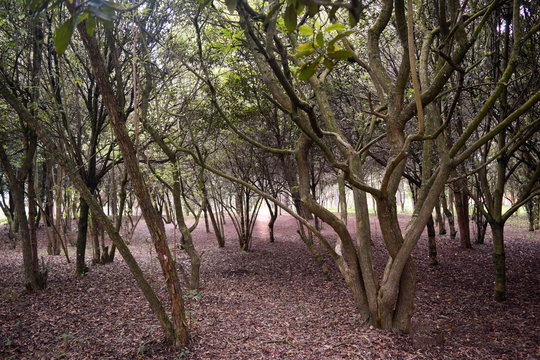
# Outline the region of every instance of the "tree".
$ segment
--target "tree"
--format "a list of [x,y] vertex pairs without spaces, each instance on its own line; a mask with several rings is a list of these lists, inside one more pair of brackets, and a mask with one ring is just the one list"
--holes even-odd
[[[410,101],[405,97],[411,72],[413,83],[416,79],[413,52],[412,8],[410,3],[406,19],[404,2],[385,1],[374,15],[376,19],[367,32],[367,63],[361,59],[351,43],[345,40],[352,32],[342,25],[324,28],[316,23],[307,30],[307,42],[300,44],[301,34],[297,33],[296,4],[288,4],[283,14],[277,3],[266,12],[241,1],[236,6],[246,39],[246,45],[251,51],[265,85],[275,100],[302,132],[295,150],[299,179],[299,189],[302,203],[336,231],[343,245],[343,257],[336,254],[329,244],[325,244],[350,287],[363,319],[383,328],[404,331],[409,329],[412,312],[416,273],[410,254],[427,222],[452,169],[463,162],[486,141],[494,137],[538,101],[538,93],[534,95],[518,109],[504,118],[499,127],[473,143],[466,144],[506,85],[501,83],[492,91],[489,98],[466,126],[456,142],[447,147],[439,129],[444,124],[434,123],[434,135],[426,134],[422,110],[440,94],[478,36],[497,4],[489,4],[468,16],[463,16],[462,10],[451,4],[442,3],[438,9],[438,24],[428,31],[439,36],[449,50],[445,55],[443,47],[437,54],[437,64],[431,84],[421,91],[416,83],[412,85],[415,100]],[[351,58],[367,71],[378,97],[379,105],[385,112],[371,111],[384,122],[386,140],[390,148],[387,164],[380,187],[376,188],[365,185],[359,156],[363,153],[340,130],[327,96],[325,83],[341,58]],[[371,260],[370,244],[366,225],[359,227],[358,249],[342,220],[319,205],[311,195],[309,183],[309,160],[307,155],[312,146],[318,146],[331,166],[344,172],[346,181],[359,192],[368,192],[376,199],[378,219],[390,258],[382,282],[378,284]],[[395,196],[404,168],[406,155],[412,142],[435,140],[439,161],[431,176],[422,185],[411,221],[403,234],[397,219]],[[390,52],[389,57],[398,59],[395,73],[382,62],[381,41],[388,34],[391,16],[395,17],[395,37],[390,39],[400,48],[399,52]],[[513,74],[516,66],[512,62],[505,70],[503,83]],[[289,36],[276,24],[281,15],[288,31],[296,36]],[[296,48],[296,58],[304,59],[303,63],[296,61],[286,51],[288,46]],[[412,132],[404,132],[417,112],[418,121]],[[290,69],[298,65],[297,77],[307,83],[298,83]],[[357,201],[357,221],[367,218],[358,213],[362,201]],[[513,24],[519,23],[519,10],[514,10]],[[325,34],[339,29],[343,31],[324,38]],[[453,112],[451,108],[446,119],[451,120]],[[430,47],[424,47],[424,52],[432,53]],[[519,2],[514,2],[514,9],[519,9]],[[515,50],[523,44],[516,41]],[[313,110],[317,106],[320,116]],[[345,49],[337,45],[341,41]]]
[[[40,269],[37,249],[36,224],[37,211],[35,185],[35,160],[37,149],[37,138],[34,130],[28,126],[20,116],[14,116],[10,113],[2,119],[4,123],[3,130],[10,130],[16,127],[19,135],[22,139],[22,149],[13,149],[8,147],[15,145],[10,142],[7,133],[1,134],[0,151],[0,163],[8,180],[10,189],[10,198],[13,202],[18,230],[22,240],[23,258],[26,287],[31,292],[45,288],[47,279],[47,268]],[[9,103],[5,98],[10,88],[30,107],[33,114],[38,114],[37,104],[40,99],[40,85],[39,81],[42,64],[43,30],[41,20],[25,18],[21,21],[10,16],[6,16],[6,20],[3,24],[3,30],[9,33],[18,27],[25,28],[24,42],[31,45],[28,49],[14,43],[15,39],[2,36],[5,48],[10,50],[0,66],[0,80],[1,84],[0,95]],[[26,53],[26,60],[18,64],[16,52]],[[17,152],[22,151],[22,157],[13,162],[14,155],[11,151]],[[20,9],[20,4],[12,4],[12,9]],[[7,15],[10,10],[3,7],[1,11]]]

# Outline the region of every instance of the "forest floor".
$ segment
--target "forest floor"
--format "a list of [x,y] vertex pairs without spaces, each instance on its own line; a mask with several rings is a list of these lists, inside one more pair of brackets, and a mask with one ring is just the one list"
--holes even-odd
[[[452,240],[447,236],[437,236],[439,266],[429,266],[426,235],[422,237],[413,255],[417,264],[418,282],[412,332],[406,336],[374,329],[359,322],[351,296],[337,269],[328,261],[333,277],[331,282],[325,280],[318,265],[296,233],[296,224],[290,216],[281,216],[276,223],[276,243],[269,243],[266,220],[262,217],[256,226],[252,252],[239,252],[234,230],[229,222],[226,229],[227,245],[222,249],[218,249],[213,234],[207,234],[202,224],[194,233],[194,243],[202,256],[201,293],[186,293],[187,312],[191,334],[190,346],[184,349],[174,349],[164,344],[162,332],[127,267],[119,255],[112,264],[91,266],[87,277],[74,277],[74,264],[67,264],[64,256],[46,256],[44,235],[40,233],[40,254],[50,269],[47,289],[31,295],[24,290],[22,259],[20,245],[14,250],[0,237],[0,359],[136,359],[420,359],[540,359],[540,232],[529,233],[524,222],[512,220],[505,229],[507,255],[508,301],[499,304],[492,300],[493,270],[489,229],[485,244],[466,250],[459,247],[459,239]],[[161,297],[165,298],[164,283],[146,227],[141,221],[130,248]],[[375,265],[380,271],[386,260],[379,229],[372,218]],[[177,260],[187,265],[187,256],[177,249]],[[173,227],[168,225],[171,247],[175,244]],[[333,232],[325,225],[324,234],[335,240]],[[400,215],[404,225],[409,215]],[[70,247],[70,257],[74,259],[74,249]],[[91,262],[91,248],[86,261]]]

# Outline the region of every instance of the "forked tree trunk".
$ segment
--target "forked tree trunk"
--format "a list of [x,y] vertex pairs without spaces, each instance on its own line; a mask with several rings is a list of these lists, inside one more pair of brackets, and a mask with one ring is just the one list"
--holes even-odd
[[265,199],[265,201],[270,213],[270,219],[268,224],[269,230],[269,239],[270,243],[275,243],[274,226],[276,221],[279,213],[278,212],[278,208],[277,204],[271,202]]
[[450,196],[453,200],[453,193],[451,189],[450,191],[449,200],[447,205],[447,201],[446,196],[444,190],[441,194],[441,195],[440,199],[443,211],[444,214],[447,219],[449,224],[450,234],[451,239],[455,239],[457,232],[455,228],[455,223],[453,211],[453,201],[450,201]]
[[377,200],[377,213],[382,234],[387,248],[391,256],[380,287],[377,300],[378,302],[381,328],[405,333],[409,331],[413,308],[416,285],[416,268],[411,257],[409,256],[400,275],[390,276],[389,271],[392,265],[393,259],[397,255],[400,246],[403,242],[403,240],[397,216],[397,210],[395,200],[382,197]]
[[441,211],[441,207],[440,200],[438,200],[436,206],[435,205],[436,216],[436,220],[439,231],[439,235],[444,235],[447,233],[444,219],[443,215]]

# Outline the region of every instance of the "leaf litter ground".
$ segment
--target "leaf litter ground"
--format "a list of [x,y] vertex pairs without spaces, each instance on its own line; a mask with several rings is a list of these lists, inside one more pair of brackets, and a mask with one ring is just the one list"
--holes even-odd
[[[413,255],[417,264],[418,282],[412,333],[406,336],[374,329],[359,322],[351,296],[339,273],[328,259],[334,281],[325,281],[317,264],[297,235],[295,221],[288,216],[281,216],[276,223],[276,243],[268,243],[267,219],[261,218],[257,224],[251,253],[239,252],[234,230],[229,222],[226,227],[227,247],[218,250],[213,233],[206,233],[202,225],[194,232],[194,242],[202,258],[201,293],[186,293],[186,306],[191,335],[190,345],[184,349],[174,349],[166,345],[157,322],[125,264],[119,256],[112,264],[91,266],[88,276],[74,277],[74,264],[66,264],[64,256],[46,256],[43,228],[40,233],[40,254],[50,268],[48,288],[35,294],[27,294],[24,289],[21,248],[11,249],[4,228],[0,240],[0,356],[4,359],[143,359],[423,359],[540,359],[540,231],[528,232],[523,221],[512,221],[505,229],[507,255],[508,301],[502,304],[492,301],[493,270],[489,232],[485,244],[466,250],[459,248],[459,239],[453,240],[446,236],[437,236],[439,266],[429,266],[425,234],[421,239]],[[130,248],[161,298],[167,303],[163,280],[147,230],[141,220]],[[375,264],[380,273],[386,260],[378,226],[372,218]],[[179,235],[169,224],[168,231],[171,247],[176,244]],[[188,265],[187,255],[176,249],[177,262]],[[326,225],[322,232],[330,239],[335,240],[335,235]],[[409,216],[400,215],[404,225]],[[74,249],[70,247],[70,254],[73,259]]]

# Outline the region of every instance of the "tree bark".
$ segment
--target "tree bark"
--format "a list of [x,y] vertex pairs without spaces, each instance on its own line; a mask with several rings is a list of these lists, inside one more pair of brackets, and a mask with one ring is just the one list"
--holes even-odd
[[218,224],[210,203],[206,186],[204,178],[202,179],[201,187],[203,195],[203,209],[205,216],[205,222],[207,231],[209,233],[207,217],[206,213],[209,215],[219,248],[223,248],[225,245],[224,233],[222,233]]
[[505,260],[504,237],[504,223],[494,222],[490,222],[490,226],[492,231],[493,243],[493,258],[495,271],[494,290],[494,300],[501,302],[506,300],[506,269]]
[[455,222],[454,218],[452,201],[450,201],[450,196],[453,200],[453,193],[451,189],[450,192],[449,199],[449,203],[447,206],[447,201],[446,196],[444,190],[441,194],[440,198],[443,211],[444,214],[448,221],[450,231],[450,235],[451,239],[455,239],[457,232],[455,228]]
[[427,224],[428,240],[429,248],[429,253],[430,265],[438,265],[437,255],[436,240],[435,226],[434,223],[433,216],[430,216],[430,217]]
[[85,261],[88,227],[89,207],[86,201],[81,197],[80,200],[79,212],[78,223],[77,229],[78,229],[77,235],[76,246],[76,275],[85,275],[88,271]]
[[277,204],[273,203],[270,202],[265,199],[268,208],[270,213],[270,219],[268,224],[269,230],[269,237],[270,243],[275,243],[274,226],[278,216],[278,208]]
[[188,285],[191,290],[198,290],[200,285],[200,257],[193,244],[191,233],[185,222],[185,220],[182,209],[181,192],[181,188],[179,180],[180,178],[180,172],[176,167],[173,176],[174,180],[172,189],[174,208],[175,206],[176,220],[182,236],[182,245],[188,254],[191,266],[191,277]]
[[439,230],[439,235],[444,235],[447,233],[444,219],[443,215],[441,211],[441,207],[440,200],[438,200],[436,206],[435,205],[436,216],[436,220],[437,226]]
[[463,248],[472,248],[470,237],[469,220],[469,210],[468,197],[466,193],[463,189],[465,185],[463,181],[460,180],[459,182],[455,184],[456,188],[454,191],[455,204],[458,222],[458,226],[460,235],[460,243]]
[[53,255],[59,255],[60,253],[61,244],[62,240],[60,231],[62,231],[62,208],[63,200],[62,196],[63,190],[63,170],[60,166],[57,169],[56,196],[55,200],[56,206],[56,211],[55,215],[56,227],[59,233],[55,232],[54,233]]

